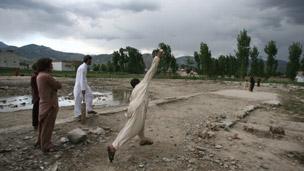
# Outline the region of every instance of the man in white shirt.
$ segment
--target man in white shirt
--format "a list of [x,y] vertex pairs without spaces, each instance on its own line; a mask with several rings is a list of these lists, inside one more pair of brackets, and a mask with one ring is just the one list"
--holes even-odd
[[84,97],[85,97],[85,100],[87,112],[89,114],[96,114],[95,110],[94,112],[93,109],[92,104],[93,100],[93,96],[92,91],[88,84],[87,80],[87,76],[88,66],[91,65],[92,61],[92,57],[88,55],[86,55],[83,60],[83,64],[80,65],[77,70],[75,82],[74,91],[73,90],[75,102],[74,110],[74,114],[75,118],[79,121],[80,120],[81,112],[81,103]]
[[142,81],[135,79],[131,80],[131,84],[133,88],[134,88],[130,97],[130,103],[127,110],[126,116],[128,120],[125,125],[121,130],[116,138],[112,144],[108,146],[107,151],[108,149],[108,154],[110,162],[112,162],[114,158],[115,153],[119,148],[121,146],[130,139],[138,135],[140,139],[140,145],[149,145],[153,144],[153,141],[144,135],[144,130],[146,115],[148,104],[148,88],[151,81],[157,70],[159,62],[163,52],[161,48],[156,54],[153,60],[152,64],[150,68],[145,75]]

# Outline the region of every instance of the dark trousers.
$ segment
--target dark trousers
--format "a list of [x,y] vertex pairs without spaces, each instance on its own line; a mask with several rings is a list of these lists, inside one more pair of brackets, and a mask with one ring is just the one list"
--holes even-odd
[[252,92],[254,88],[254,84],[250,84],[249,92],[250,90]]
[[37,100],[37,101],[33,103],[32,116],[32,126],[34,127],[38,127],[38,123],[39,109],[39,100]]

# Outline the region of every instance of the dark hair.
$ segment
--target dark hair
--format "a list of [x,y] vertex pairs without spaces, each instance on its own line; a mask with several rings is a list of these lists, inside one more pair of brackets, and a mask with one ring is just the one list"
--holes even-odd
[[87,56],[84,56],[83,61],[84,62],[86,63],[87,61],[92,59],[93,58],[89,55],[85,55]]
[[131,85],[134,89],[136,85],[139,84],[140,80],[136,78],[133,78],[130,82]]
[[156,49],[152,51],[152,58],[153,58],[158,54],[159,50],[160,49]]
[[37,67],[37,72],[46,71],[50,69],[51,69],[52,65],[52,59],[48,58],[43,58],[39,59],[36,63]]
[[33,63],[32,65],[32,69],[34,72],[37,71],[37,63]]

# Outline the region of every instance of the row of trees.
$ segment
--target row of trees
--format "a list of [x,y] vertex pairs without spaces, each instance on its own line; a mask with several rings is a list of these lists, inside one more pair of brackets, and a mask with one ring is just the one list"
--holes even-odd
[[93,71],[97,71],[108,72],[114,72],[114,67],[112,62],[110,61],[109,61],[105,64],[93,64]]
[[[196,69],[200,75],[214,76],[218,75],[225,76],[236,76],[243,78],[248,75],[251,75],[263,77],[268,77],[276,75],[278,64],[276,57],[278,50],[275,41],[272,40],[267,43],[263,49],[268,58],[264,61],[260,56],[260,52],[256,46],[251,46],[251,39],[246,30],[241,30],[237,37],[237,48],[235,51],[235,55],[222,55],[217,58],[213,58],[210,50],[207,44],[203,42],[199,45],[201,50],[194,52],[194,59],[197,63]],[[112,61],[111,61],[106,64],[98,64],[94,65],[93,70],[97,71],[118,72],[123,72],[135,74],[140,74],[144,73],[146,67],[144,63],[142,54],[136,48],[130,47],[126,47],[125,49],[121,48],[113,53]],[[286,74],[289,78],[293,79],[299,70],[304,70],[304,56],[301,61],[302,45],[298,42],[294,42],[289,48],[289,59]],[[178,68],[175,57],[172,54],[171,48],[168,44],[160,43],[158,47],[164,50],[164,56],[160,62],[158,72],[166,73],[170,72],[175,73]],[[184,68],[193,68],[194,61],[192,61],[190,57],[187,62],[189,66],[181,66]]]
[[[260,52],[256,46],[251,47],[250,45],[251,39],[246,30],[242,30],[237,37],[237,48],[235,52],[235,56],[231,55],[224,56],[224,55],[219,56],[218,59],[212,58],[212,55],[207,44],[203,42],[200,45],[200,52],[194,52],[194,58],[197,64],[197,69],[199,74],[210,76],[215,75],[225,75],[229,76],[233,75],[238,77],[243,78],[248,75],[260,76],[260,77],[264,76],[268,77],[276,75],[278,64],[276,57],[278,50],[275,41],[272,40],[268,42],[264,49],[265,54],[266,52],[267,58],[266,63],[264,63],[264,60],[259,56]],[[298,42],[294,42],[289,48],[289,60],[287,68],[286,75],[293,80],[296,74],[300,69],[304,70],[304,56],[300,63],[300,59],[302,52],[302,45]]]
[[[121,48],[117,51],[114,51],[112,55],[112,61],[110,61],[106,64],[93,64],[93,70],[95,71],[112,72],[123,72],[133,74],[141,74],[145,72],[146,67],[143,59],[143,55],[136,48],[130,47],[126,47],[125,49]],[[177,71],[178,67],[175,57],[172,55],[170,46],[164,43],[160,43],[159,48],[163,49],[164,52],[163,57],[158,67],[158,72],[164,72],[162,73],[170,72],[174,73]],[[158,49],[153,50],[154,51]]]
[[[242,77],[242,78],[249,74],[260,76],[264,76],[264,62],[259,56],[259,52],[257,47],[250,48],[250,42],[251,38],[247,35],[247,31],[243,29],[238,36],[237,41],[238,41],[237,48],[235,56],[231,55],[225,55],[227,56],[222,55],[217,58],[219,59],[212,58],[212,55],[207,44],[202,42],[200,46],[200,52],[194,52],[194,58],[197,64],[197,67],[199,74],[208,75],[208,76],[217,75],[222,75],[233,76],[231,75]],[[248,70],[249,66],[249,56],[251,59],[251,67],[250,71]]]
[[142,55],[138,50],[132,47],[126,47],[126,49],[120,48],[119,51],[114,51],[112,59],[112,61],[115,73],[116,72],[126,72],[135,74],[139,74],[143,73],[145,69],[145,65],[143,60]]
[[143,60],[142,55],[136,48],[130,47],[126,47],[125,49],[121,48],[117,51],[114,51],[112,55],[112,61],[110,61],[106,64],[95,64],[93,65],[93,69],[94,71],[113,72],[123,72],[135,74],[140,74],[144,73],[145,69],[145,65]]

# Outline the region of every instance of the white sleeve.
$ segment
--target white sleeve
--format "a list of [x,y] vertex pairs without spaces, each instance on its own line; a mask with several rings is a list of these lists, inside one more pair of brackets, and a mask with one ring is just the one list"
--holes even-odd
[[86,78],[85,72],[85,68],[81,68],[79,74],[80,78],[79,76],[80,81],[79,79],[80,83],[80,86],[81,90],[86,90],[86,84],[87,86],[86,81],[85,77]]
[[160,61],[160,58],[157,56],[155,56],[153,60],[150,68],[145,75],[143,80],[142,81],[146,82],[150,82],[153,77],[157,71],[158,65]]

